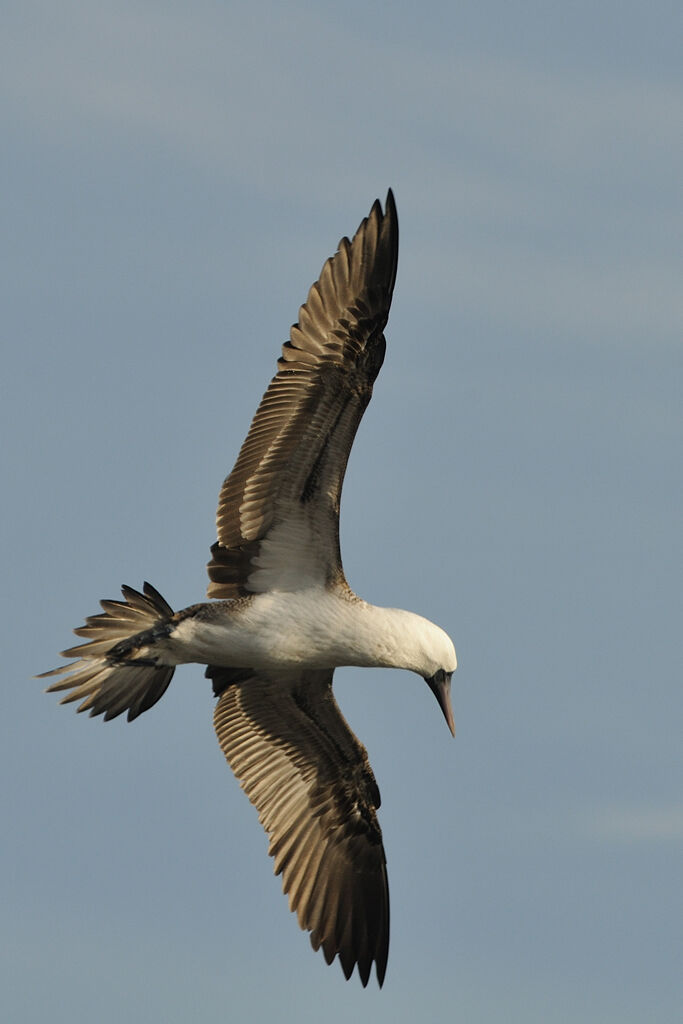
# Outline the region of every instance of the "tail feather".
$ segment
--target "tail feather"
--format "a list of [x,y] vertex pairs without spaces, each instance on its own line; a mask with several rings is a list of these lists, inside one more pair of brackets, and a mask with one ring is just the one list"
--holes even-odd
[[166,691],[174,672],[174,666],[159,664],[150,655],[154,642],[173,617],[173,610],[153,586],[146,582],[141,593],[127,586],[121,587],[125,601],[105,600],[100,602],[103,613],[87,617],[85,625],[74,630],[77,635],[87,638],[87,642],[62,651],[63,656],[78,658],[74,662],[41,674],[38,678],[65,676],[48,687],[46,692],[69,691],[60,703],[82,700],[77,712],[88,710],[91,716],[102,714],[107,721],[126,711],[129,722],[154,705]]

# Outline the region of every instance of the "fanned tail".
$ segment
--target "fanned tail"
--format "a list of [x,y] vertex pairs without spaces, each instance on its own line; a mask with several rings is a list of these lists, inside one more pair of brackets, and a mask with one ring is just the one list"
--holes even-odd
[[89,710],[91,716],[102,714],[107,721],[126,711],[129,722],[154,705],[164,694],[173,676],[174,666],[158,664],[153,647],[156,641],[169,634],[173,610],[155,588],[145,581],[142,594],[126,585],[122,587],[124,601],[102,600],[103,613],[87,617],[85,625],[74,630],[76,635],[87,638],[87,642],[61,652],[66,658],[77,657],[74,662],[41,674],[37,678],[65,676],[48,687],[46,692],[70,690],[60,703],[82,700],[77,712]]

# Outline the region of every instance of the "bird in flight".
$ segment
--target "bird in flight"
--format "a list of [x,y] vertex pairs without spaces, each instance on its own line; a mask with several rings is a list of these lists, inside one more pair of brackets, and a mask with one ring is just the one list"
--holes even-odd
[[213,718],[219,744],[268,835],[276,875],[281,873],[290,908],[329,964],[337,956],[348,979],[356,966],[364,987],[374,965],[380,987],[385,977],[389,942],[389,898],[385,855],[377,815],[381,797],[365,749],[345,721],[332,692],[333,673],[337,666],[390,667],[411,670],[427,681],[454,735],[450,685],[457,658],[452,641],[441,628],[413,612],[369,605],[351,590],[342,569],[339,541],[340,498],[349,452],[385,355],[384,335],[397,269],[399,223],[391,190],[383,209],[377,200],[350,242],[345,236],[309,291],[231,473],[222,484],[217,511],[217,538],[208,567],[208,601],[174,612],[154,587],[145,582],[142,592],[123,586],[123,600],[102,600],[102,610],[73,632],[86,641],[61,653],[76,660],[42,675],[59,677],[47,690],[68,691],[62,702],[81,701],[78,710],[111,719],[126,711],[129,722],[153,706],[167,690],[177,664],[203,663],[217,699]]

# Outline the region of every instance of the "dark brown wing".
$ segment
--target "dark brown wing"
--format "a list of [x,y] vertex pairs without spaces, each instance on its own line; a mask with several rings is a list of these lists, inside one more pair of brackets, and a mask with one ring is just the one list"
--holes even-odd
[[274,873],[283,875],[283,888],[302,928],[310,931],[313,948],[322,948],[328,964],[338,955],[347,979],[357,963],[362,985],[367,985],[373,961],[381,986],[387,963],[389,935],[389,900],[385,857],[376,812],[381,798],[365,750],[345,722],[332,693],[332,671],[289,673],[276,680],[248,670],[206,669],[220,695],[213,720],[222,750],[254,807],[270,839],[269,854],[275,858]]
[[[221,490],[217,515],[218,542],[211,548],[209,598],[229,598],[277,586],[284,590],[308,582],[328,582],[342,575],[338,531],[340,497],[349,451],[384,357],[385,341],[382,333],[388,317],[396,273],[398,250],[398,222],[393,196],[389,190],[384,214],[377,200],[351,242],[344,237],[335,256],[328,259],[284,345],[277,372],[261,402],[234,467]],[[296,561],[296,575],[292,577],[292,561]]]

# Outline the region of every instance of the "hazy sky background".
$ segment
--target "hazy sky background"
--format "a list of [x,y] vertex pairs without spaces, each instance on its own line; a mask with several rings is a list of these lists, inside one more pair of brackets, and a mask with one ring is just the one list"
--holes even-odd
[[[681,199],[683,92],[680,3],[306,3],[24,2],[1,7],[2,215],[3,658],[1,903],[3,1019],[14,1022],[227,1021],[462,1021],[468,1024],[629,1024],[672,1021],[680,1010],[683,820],[681,785],[683,326]],[[256,815],[228,770],[213,734],[211,689],[198,666],[180,669],[164,701],[131,726],[78,717],[30,676],[51,666],[98,600],[149,578],[175,608],[203,599],[217,496],[302,301],[325,259],[391,185],[400,211],[401,249],[386,361],[351,459],[344,495],[342,543],[348,580],[368,600],[420,610],[453,634],[461,663],[454,680],[455,742],[425,684],[406,673],[343,669],[335,677],[338,702],[368,749],[380,787],[392,903],[392,947],[383,991],[326,966],[288,911]]]

